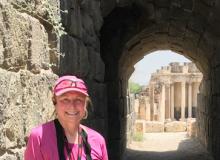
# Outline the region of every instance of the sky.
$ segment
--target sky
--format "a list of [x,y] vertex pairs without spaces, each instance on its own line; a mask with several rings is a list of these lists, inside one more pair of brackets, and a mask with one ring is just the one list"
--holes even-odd
[[181,55],[171,51],[167,50],[162,50],[164,51],[157,51],[147,55],[141,60],[137,63],[135,65],[135,70],[132,75],[131,74],[130,80],[141,85],[147,85],[150,79],[151,72],[152,73],[157,72],[155,71],[163,66],[168,66],[170,62],[181,62],[179,63],[187,62],[191,62],[190,60]]

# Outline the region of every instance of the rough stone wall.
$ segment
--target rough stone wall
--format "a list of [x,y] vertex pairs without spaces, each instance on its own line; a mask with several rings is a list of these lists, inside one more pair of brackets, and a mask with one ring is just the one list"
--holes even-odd
[[212,109],[210,103],[211,105],[211,94],[210,89],[212,89],[208,87],[207,88],[208,84],[206,84],[211,82],[207,79],[203,79],[200,86],[200,92],[198,95],[198,102],[197,113],[197,117],[198,137],[203,144],[205,146],[211,151],[213,148],[215,143],[218,143],[216,142],[217,141],[213,142],[212,138],[214,138],[215,134],[212,127],[215,117],[212,117]]
[[[93,107],[90,108],[89,119],[86,123],[101,132],[107,138],[106,111],[106,88],[103,82],[105,66],[100,57],[99,31],[102,24],[102,18],[100,10],[100,0],[89,1],[65,0],[60,1],[56,0],[2,0],[0,3],[0,83],[1,86],[0,95],[0,160],[8,160],[23,159],[23,152],[25,148],[27,137],[30,131],[33,127],[50,119],[54,109],[51,99],[51,87],[58,75],[67,74],[75,74],[85,79],[89,87],[89,92],[93,101]],[[58,39],[56,34],[60,34],[62,30],[57,23],[59,19],[60,13],[59,6],[63,11],[67,10],[69,12],[61,12],[62,21],[64,28],[67,34]]]
[[62,36],[60,42],[61,47],[60,52],[66,56],[60,58],[60,62],[59,75],[66,74],[73,74],[78,76],[82,78],[87,82],[89,89],[89,93],[92,99],[93,105],[89,110],[89,120],[84,123],[99,131],[107,138],[107,129],[106,121],[107,121],[106,88],[104,81],[105,66],[100,56],[100,49],[99,32],[103,22],[100,9],[100,0],[96,0],[92,1],[88,0],[83,1],[73,0],[61,0],[60,3],[61,10],[66,10],[68,13],[61,13],[62,22],[64,27],[67,34]]
[[52,115],[54,108],[52,103],[50,103],[51,95],[50,87],[56,76],[55,76],[50,72],[43,72],[39,74],[34,74],[26,70],[21,70],[17,72],[11,72],[4,69],[0,69],[0,73],[1,75],[0,79],[1,87],[0,96],[1,100],[0,111],[0,132],[1,130],[0,138],[0,160],[8,160],[23,159],[23,153],[26,143],[27,137],[31,129],[35,126],[50,119]]
[[[50,56],[50,32],[40,17],[44,17],[44,13],[40,13],[38,9],[42,4],[34,0],[30,1],[0,1],[0,82],[1,89],[0,92],[0,160],[8,160],[23,159],[23,153],[26,143],[27,137],[31,129],[38,124],[49,120],[52,115],[54,108],[51,102],[51,88],[54,81],[57,76],[54,74],[50,68],[51,61]],[[32,11],[38,14],[32,13],[25,9],[25,3],[28,7],[32,5]],[[19,6],[23,6],[23,11]]]

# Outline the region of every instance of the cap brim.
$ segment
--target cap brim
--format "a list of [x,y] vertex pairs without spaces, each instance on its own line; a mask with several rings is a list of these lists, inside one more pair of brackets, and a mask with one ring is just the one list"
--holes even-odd
[[82,89],[72,88],[65,88],[67,89],[63,89],[54,93],[56,96],[59,96],[65,93],[73,91],[74,92],[78,92],[84,94],[86,96],[88,96],[88,93],[85,91],[80,90]]

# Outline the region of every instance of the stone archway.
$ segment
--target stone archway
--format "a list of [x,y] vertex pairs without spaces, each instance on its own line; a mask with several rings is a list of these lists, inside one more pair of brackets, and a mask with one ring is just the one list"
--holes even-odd
[[213,155],[215,159],[219,159],[220,138],[218,138],[220,127],[217,122],[219,118],[218,114],[220,111],[218,106],[219,92],[219,87],[218,77],[220,60],[219,53],[219,32],[217,29],[220,23],[217,23],[218,17],[218,11],[219,3],[217,2],[184,1],[180,2],[175,1],[156,1],[152,2],[144,1],[129,2],[131,3],[122,4],[105,17],[101,33],[101,55],[104,61],[106,68],[105,77],[105,81],[108,91],[108,135],[110,159],[120,159],[125,148],[126,136],[126,121],[129,110],[127,107],[127,81],[134,69],[132,66],[147,54],[153,51],[165,49],[169,49],[185,56],[192,60],[202,72],[204,76],[200,89],[198,108],[198,136],[201,141]]

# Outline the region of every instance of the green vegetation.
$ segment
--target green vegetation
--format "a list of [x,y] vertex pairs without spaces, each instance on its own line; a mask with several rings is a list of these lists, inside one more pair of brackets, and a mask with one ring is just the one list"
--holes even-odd
[[27,13],[27,14],[31,15],[39,20],[43,23],[44,23],[51,26],[49,27],[52,27],[52,32],[56,34],[57,38],[61,37],[63,35],[67,34],[65,31],[63,25],[62,27],[61,19],[59,13],[59,12],[68,13],[68,11],[67,10],[63,11],[58,8],[58,4],[52,4],[50,0],[42,0],[37,3],[32,3],[34,2],[30,1],[25,0],[27,1],[23,1],[19,2],[19,1],[12,2],[13,7],[22,13],[23,12]]
[[132,139],[135,141],[143,141],[143,133],[141,132],[135,132],[133,135]]
[[129,85],[130,93],[135,93],[133,94],[138,93],[141,91],[142,87],[142,86],[137,83],[130,81],[129,80]]

